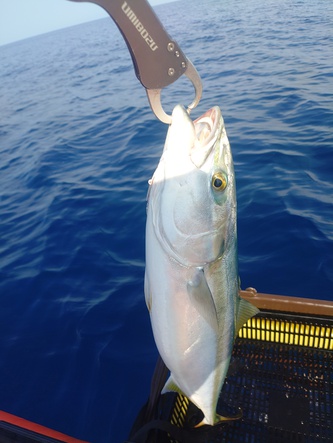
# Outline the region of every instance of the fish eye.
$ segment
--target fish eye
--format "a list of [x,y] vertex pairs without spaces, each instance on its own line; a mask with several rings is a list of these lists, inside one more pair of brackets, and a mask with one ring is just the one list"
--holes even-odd
[[223,191],[226,189],[227,185],[227,179],[226,175],[221,172],[216,172],[212,177],[212,186],[214,190],[219,191]]

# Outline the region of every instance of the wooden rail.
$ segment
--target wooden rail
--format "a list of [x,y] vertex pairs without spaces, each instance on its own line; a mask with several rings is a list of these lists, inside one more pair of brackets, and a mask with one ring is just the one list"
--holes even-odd
[[325,316],[329,316],[333,317],[333,301],[321,300],[287,296],[259,293],[253,288],[249,288],[240,291],[240,296],[254,305],[259,309],[264,310],[299,313],[304,314]]

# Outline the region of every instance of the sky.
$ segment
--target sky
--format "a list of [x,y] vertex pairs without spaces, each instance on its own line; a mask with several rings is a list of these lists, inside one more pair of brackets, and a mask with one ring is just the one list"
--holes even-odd
[[[2,45],[30,37],[81,23],[109,16],[101,7],[91,3],[72,2],[67,0],[0,0],[0,45]],[[151,5],[155,5],[167,2],[169,0],[148,0]]]

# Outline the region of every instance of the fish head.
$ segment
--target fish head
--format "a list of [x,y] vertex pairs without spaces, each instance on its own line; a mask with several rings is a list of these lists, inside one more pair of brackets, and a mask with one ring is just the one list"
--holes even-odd
[[235,241],[236,231],[236,202],[233,163],[229,142],[226,133],[222,116],[219,107],[213,107],[199,118],[193,122],[183,107],[177,104],[172,115],[172,123],[169,128],[162,157],[153,177],[154,192],[149,197],[149,204],[152,208],[154,230],[161,244],[169,256],[184,266],[203,266],[222,257],[230,242]]

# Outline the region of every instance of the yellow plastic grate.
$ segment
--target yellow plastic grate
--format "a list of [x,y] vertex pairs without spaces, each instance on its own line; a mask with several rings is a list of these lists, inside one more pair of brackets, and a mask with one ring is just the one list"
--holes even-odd
[[189,402],[188,398],[187,397],[180,394],[179,394],[175,403],[173,413],[171,419],[171,423],[179,427],[183,427],[185,422],[185,418],[187,413]]
[[333,326],[328,324],[318,324],[314,323],[310,324],[305,322],[295,320],[272,318],[258,316],[249,319],[239,332],[239,338],[267,341],[284,344],[308,347],[333,351]]
[[[172,415],[170,420],[171,424],[175,425],[180,428],[183,428],[185,423],[186,416],[188,409],[190,401],[189,400],[186,396],[179,394],[178,395],[174,404]],[[170,443],[181,443],[177,441],[179,440],[172,439],[172,438],[169,433],[168,435],[170,440]]]

